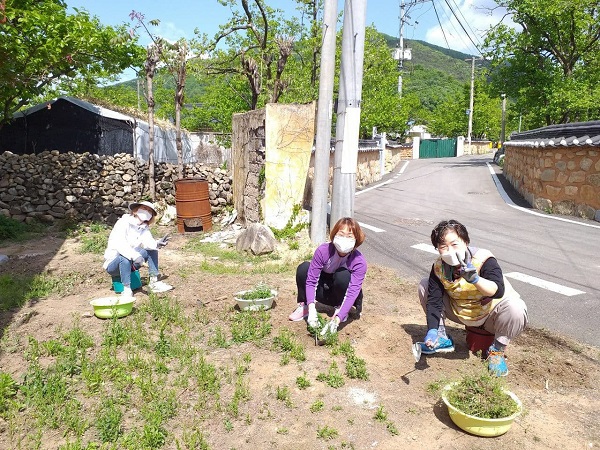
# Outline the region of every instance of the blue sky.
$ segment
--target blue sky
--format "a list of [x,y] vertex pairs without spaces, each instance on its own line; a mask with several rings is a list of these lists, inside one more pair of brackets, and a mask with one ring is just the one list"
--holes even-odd
[[[173,41],[183,37],[188,39],[193,38],[195,27],[211,36],[217,32],[219,24],[225,23],[229,17],[229,10],[221,5],[215,0],[128,0],[66,0],[69,7],[81,8],[98,17],[104,25],[132,24],[129,17],[132,10],[144,13],[146,20],[157,19],[161,21],[160,27],[152,29],[156,34]],[[435,0],[435,9],[433,1],[429,1],[410,7],[407,13],[407,23],[404,29],[404,38],[409,39],[417,39],[470,54],[480,54],[453,17],[448,4],[454,9],[474,42],[480,44],[486,29],[500,20],[502,11],[497,10],[491,15],[490,8],[496,5],[494,0]],[[378,30],[392,36],[399,37],[400,0],[367,0],[367,24],[374,24]],[[294,0],[266,0],[266,4],[274,8],[282,9],[286,16],[298,15]],[[338,10],[343,10],[344,0],[339,0]],[[408,3],[412,0],[404,0]]]

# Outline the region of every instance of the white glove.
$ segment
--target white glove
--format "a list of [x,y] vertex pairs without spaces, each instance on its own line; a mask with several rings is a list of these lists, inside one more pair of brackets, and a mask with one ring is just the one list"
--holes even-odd
[[337,332],[338,326],[338,322],[335,317],[334,317],[324,326],[320,333],[320,337],[325,337],[328,333],[333,334]]
[[314,328],[318,326],[318,318],[315,304],[314,303],[310,303],[309,305],[308,303],[308,316],[307,321],[308,325]]

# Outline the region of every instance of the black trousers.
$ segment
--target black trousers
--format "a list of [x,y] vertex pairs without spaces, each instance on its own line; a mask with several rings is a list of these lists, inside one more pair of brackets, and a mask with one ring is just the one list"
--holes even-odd
[[[351,274],[346,268],[340,268],[332,274],[321,272],[317,286],[316,296],[316,300],[320,302],[337,308],[341,306],[350,282]],[[310,263],[306,261],[298,266],[296,273],[296,281],[298,293],[297,298],[298,303],[306,303],[306,282]],[[362,312],[362,303],[363,295],[362,288],[354,304],[358,313]]]

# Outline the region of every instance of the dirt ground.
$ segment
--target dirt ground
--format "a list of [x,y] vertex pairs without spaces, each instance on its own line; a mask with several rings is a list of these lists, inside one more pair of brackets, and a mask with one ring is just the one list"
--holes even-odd
[[[298,389],[294,380],[305,372],[312,381],[319,372],[326,372],[331,360],[328,348],[314,345],[303,322],[293,323],[286,319],[295,304],[295,283],[292,275],[267,275],[268,282],[280,291],[271,313],[274,336],[282,326],[291,329],[306,346],[306,362],[281,365],[279,353],[249,344],[228,351],[253,353],[249,376],[251,399],[244,407],[259,418],[268,413],[269,420],[256,420],[249,424],[236,424],[233,432],[226,432],[221,420],[204,422],[211,448],[252,448],[311,449],[316,448],[397,449],[584,449],[600,447],[600,390],[600,351],[547,331],[530,328],[508,348],[508,386],[522,401],[525,410],[506,435],[495,438],[481,438],[464,433],[453,424],[441,399],[427,392],[429,384],[456,380],[464,370],[478,363],[478,358],[467,350],[464,328],[457,325],[449,328],[457,347],[454,353],[424,357],[416,365],[411,352],[411,344],[421,339],[426,332],[424,314],[420,309],[415,284],[403,281],[390,269],[370,265],[364,288],[364,310],[361,319],[348,321],[340,330],[340,338],[350,339],[359,357],[365,360],[370,379],[365,381],[347,379],[344,387],[333,389],[315,380],[307,390]],[[80,253],[77,239],[62,239],[57,235],[0,248],[0,253],[10,256],[9,263],[0,266],[0,273],[38,273],[44,270],[55,275],[81,274],[67,296],[46,298],[0,315],[0,325],[18,351],[0,353],[0,370],[11,373],[17,380],[25,369],[23,354],[29,334],[42,341],[56,337],[58,327],[68,327],[75,320],[82,321],[87,331],[99,339],[103,323],[91,314],[90,299],[111,295],[109,277],[101,270],[101,256]],[[196,308],[207,308],[215,317],[233,305],[232,294],[255,284],[255,277],[243,275],[213,275],[197,270],[198,260],[181,249],[189,235],[175,235],[161,254],[161,269],[175,289],[171,294],[184,304],[186,313],[192,315]],[[274,400],[274,386],[290,385],[293,408]],[[373,415],[381,404],[399,433],[393,436]],[[317,427],[325,424],[336,429],[340,435],[331,441],[317,438]],[[11,448],[7,424],[0,419],[0,448]],[[49,434],[43,440],[43,448],[55,448],[65,440],[62,436]],[[320,397],[327,407],[313,414],[308,408]],[[135,294],[138,302],[147,301],[144,287]],[[224,349],[209,350],[217,360]],[[172,424],[173,435],[181,432],[180,424]],[[172,438],[163,448],[176,448]],[[189,407],[187,415],[196,413]]]

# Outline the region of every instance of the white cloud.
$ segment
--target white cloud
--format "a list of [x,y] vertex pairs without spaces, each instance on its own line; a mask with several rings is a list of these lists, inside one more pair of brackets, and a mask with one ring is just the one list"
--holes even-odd
[[[471,54],[480,54],[475,45],[480,47],[483,43],[486,33],[491,26],[498,24],[501,20],[510,25],[514,25],[510,19],[504,17],[506,12],[505,8],[499,8],[495,2],[490,0],[449,0],[449,4],[453,7],[454,15],[446,4],[443,8],[437,5],[437,9],[442,26],[440,27],[439,23],[427,30],[425,40],[430,43]],[[460,25],[457,19],[455,15],[460,21]]]

